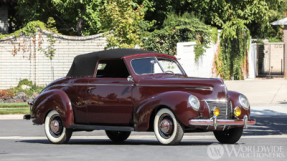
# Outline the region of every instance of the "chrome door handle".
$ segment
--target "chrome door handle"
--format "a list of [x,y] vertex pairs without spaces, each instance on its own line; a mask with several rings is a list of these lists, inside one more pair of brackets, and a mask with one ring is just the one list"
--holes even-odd
[[87,93],[91,93],[91,89],[95,87],[89,87],[87,91]]

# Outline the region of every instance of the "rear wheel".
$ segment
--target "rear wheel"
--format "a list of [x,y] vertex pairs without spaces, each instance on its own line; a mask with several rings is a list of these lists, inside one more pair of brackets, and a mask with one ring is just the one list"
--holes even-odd
[[214,134],[216,138],[220,143],[229,144],[233,144],[235,143],[240,139],[243,132],[243,127],[239,128],[233,128],[228,130],[222,131],[213,131]]
[[120,142],[124,141],[130,136],[131,132],[121,131],[105,131],[107,135],[111,140],[116,142]]
[[56,144],[60,144],[67,143],[71,137],[72,133],[72,130],[70,129],[66,129],[63,125],[62,120],[58,112],[53,110],[54,111],[49,112],[45,119],[45,133],[49,141]]
[[181,126],[177,121],[174,115],[169,109],[165,108],[164,108],[160,110],[159,110],[156,115],[154,121],[154,131],[157,138],[160,143],[170,145],[175,145],[180,143],[184,134],[183,128]]

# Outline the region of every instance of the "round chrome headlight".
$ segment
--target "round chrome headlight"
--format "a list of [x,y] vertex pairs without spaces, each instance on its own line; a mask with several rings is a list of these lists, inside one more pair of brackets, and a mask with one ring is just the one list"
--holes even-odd
[[189,98],[189,103],[194,110],[198,111],[200,107],[200,103],[197,97],[193,95],[190,95]]
[[242,107],[246,110],[248,110],[250,105],[247,98],[245,97],[247,96],[241,95],[239,97],[239,101]]

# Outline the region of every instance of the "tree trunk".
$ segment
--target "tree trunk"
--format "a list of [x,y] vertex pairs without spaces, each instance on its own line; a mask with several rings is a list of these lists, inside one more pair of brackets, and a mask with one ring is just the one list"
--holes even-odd
[[[79,17],[76,27],[76,32],[78,36],[81,36],[82,35],[82,31],[84,26],[84,19],[81,17]],[[81,4],[81,15],[84,15],[86,12],[85,3],[84,5],[85,1],[86,0],[83,0],[83,4]]]

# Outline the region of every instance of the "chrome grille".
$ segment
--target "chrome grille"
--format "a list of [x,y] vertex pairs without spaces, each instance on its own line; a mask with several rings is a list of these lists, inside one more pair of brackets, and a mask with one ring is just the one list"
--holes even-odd
[[232,103],[230,100],[227,105],[227,118],[230,119],[233,117],[232,107]]
[[220,112],[219,116],[216,117],[219,119],[227,119],[231,118],[231,112],[230,103],[232,102],[225,103],[227,102],[217,101],[206,101],[207,104],[210,110],[210,117],[214,116],[213,115],[212,111],[214,107],[218,107]]

